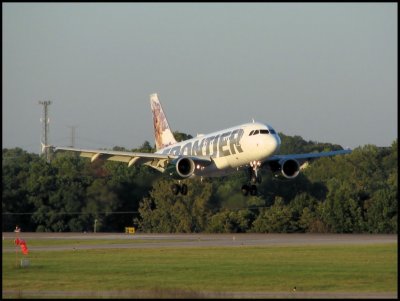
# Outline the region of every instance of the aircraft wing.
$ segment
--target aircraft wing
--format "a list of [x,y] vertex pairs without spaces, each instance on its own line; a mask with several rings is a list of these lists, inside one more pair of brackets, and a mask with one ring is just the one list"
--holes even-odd
[[326,152],[315,153],[299,154],[279,155],[275,155],[268,158],[265,162],[278,161],[290,159],[294,159],[298,161],[300,165],[306,162],[307,161],[311,161],[311,160],[323,157],[327,157],[344,154],[348,154],[351,153],[351,150],[347,149],[346,150],[342,150]]
[[[164,172],[165,169],[170,162],[182,157],[187,157],[180,155],[181,156],[172,155],[151,153],[131,152],[112,151],[102,150],[79,149],[75,148],[63,147],[55,147],[54,150],[56,152],[73,152],[77,153],[82,157],[90,158],[92,163],[93,162],[99,159],[103,160],[116,161],[128,163],[128,166],[144,164],[149,166],[160,171],[160,172]],[[201,162],[202,165],[211,163],[212,159],[209,157],[197,156],[193,157],[191,156],[187,156],[197,162]]]

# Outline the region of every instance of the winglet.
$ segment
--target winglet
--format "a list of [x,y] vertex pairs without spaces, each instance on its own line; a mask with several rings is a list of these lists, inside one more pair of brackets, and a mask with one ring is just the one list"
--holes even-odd
[[159,150],[170,145],[177,143],[169,126],[167,119],[165,115],[158,97],[157,93],[155,93],[150,95],[151,111],[152,109],[153,118],[154,130],[156,146],[156,149]]

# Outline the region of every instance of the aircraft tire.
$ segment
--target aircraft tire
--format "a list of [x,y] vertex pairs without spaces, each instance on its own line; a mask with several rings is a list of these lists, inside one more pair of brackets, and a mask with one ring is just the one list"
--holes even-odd
[[188,188],[186,184],[182,184],[181,189],[181,194],[183,195],[187,195],[188,191]]
[[248,195],[249,191],[249,186],[245,184],[244,184],[241,189],[243,195],[246,196]]
[[174,195],[178,195],[181,190],[181,189],[180,185],[176,184],[174,184],[171,186],[171,190]]
[[258,191],[257,192],[257,187],[256,185],[252,185],[250,188],[250,193],[252,196],[256,196]]

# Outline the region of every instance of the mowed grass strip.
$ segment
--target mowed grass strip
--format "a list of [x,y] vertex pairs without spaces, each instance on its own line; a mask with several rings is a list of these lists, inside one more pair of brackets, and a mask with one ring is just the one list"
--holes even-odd
[[[393,292],[397,290],[397,244],[378,244],[380,245],[307,246],[239,247],[127,249],[99,249],[89,250],[32,252],[29,256],[30,266],[26,268],[16,267],[16,253],[3,253],[2,263],[3,267],[3,290],[92,291],[137,290],[177,290],[223,292],[274,292],[289,291],[296,285],[297,291],[318,292]],[[18,263],[23,256],[18,253]]]

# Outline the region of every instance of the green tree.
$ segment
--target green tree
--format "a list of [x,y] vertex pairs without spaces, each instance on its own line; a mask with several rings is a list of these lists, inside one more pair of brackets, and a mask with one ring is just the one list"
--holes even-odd
[[[118,218],[113,212],[117,211],[120,205],[120,201],[116,194],[113,190],[113,188],[106,179],[95,179],[91,185],[87,188],[86,193],[86,204],[83,209],[86,219],[86,225],[93,225],[95,220],[97,219],[97,223],[98,231],[111,230],[118,230],[114,228],[118,219]],[[90,226],[90,228],[86,230],[92,230]]]
[[281,197],[277,197],[274,204],[271,207],[261,210],[260,214],[255,220],[253,224],[253,229],[255,232],[270,233],[278,233],[293,232],[294,229],[292,221],[292,213],[289,207],[284,205],[283,199]]
[[366,202],[366,214],[368,231],[372,233],[397,233],[397,222],[398,216],[397,191],[392,190],[387,188],[384,188],[379,190],[374,193],[371,199]]
[[53,194],[57,192],[57,181],[56,177],[57,171],[54,167],[43,160],[39,160],[31,163],[30,166],[30,175],[27,180],[28,202],[33,205],[35,209],[32,215],[32,220],[37,226],[36,230],[50,232],[59,227],[54,224],[60,223],[58,214],[53,207],[54,203]]
[[[86,158],[81,158],[73,154],[57,153],[50,164],[37,155],[28,153],[21,149],[3,149],[2,193],[3,229],[12,230],[18,223],[24,231],[91,231],[96,218],[98,231],[122,231],[124,226],[131,226],[134,221],[143,231],[172,232],[199,232],[203,231],[220,232],[346,232],[396,233],[398,213],[398,148],[396,139],[389,148],[367,145],[357,148],[349,155],[315,160],[295,179],[290,181],[275,181],[270,171],[262,170],[263,182],[258,186],[259,196],[243,197],[240,191],[241,185],[247,181],[246,172],[238,173],[222,178],[207,179],[203,181],[183,180],[190,188],[187,196],[171,194],[170,186],[175,181],[163,179],[157,171],[142,165],[128,167],[126,163],[97,160],[92,163]],[[281,153],[299,153],[340,149],[340,146],[303,140],[300,136],[291,137],[282,135]],[[146,140],[136,151],[145,152],[155,151]],[[192,136],[178,132],[176,140],[185,140]],[[114,147],[115,150],[126,151],[124,147]]]
[[178,131],[174,131],[173,134],[174,136],[176,141],[179,142],[187,140],[193,138],[193,136],[189,134],[183,133]]
[[212,191],[212,185],[205,181],[201,182],[195,181],[187,183],[189,191],[186,196],[173,194],[170,188],[173,183],[173,180],[160,179],[155,182],[149,198],[144,198],[139,207],[140,218],[138,221],[140,229],[144,231],[157,232],[166,232],[170,233],[177,232],[199,232],[203,230],[209,215],[211,214],[208,206]]
[[151,146],[150,142],[146,140],[139,148],[131,150],[134,152],[137,152],[152,153],[156,151],[155,146]]
[[254,213],[248,209],[244,209],[235,211],[224,209],[222,211],[217,213],[210,218],[210,221],[206,230],[207,232],[220,233],[243,233],[247,232],[251,228],[251,224],[254,219]]
[[29,214],[26,214],[34,211],[34,205],[28,202],[28,188],[26,184],[30,175],[30,166],[32,163],[40,160],[38,156],[33,154],[29,154],[20,148],[16,148],[12,149],[3,149],[2,156],[2,223],[3,231],[11,231],[18,225],[25,231],[31,231],[35,229],[35,225]]
[[358,233],[363,231],[363,221],[361,212],[361,208],[357,202],[357,194],[349,183],[346,182],[342,183],[335,179],[331,179],[328,183],[329,192],[326,200],[324,204],[323,218],[325,223],[329,226],[332,232],[341,233]]

